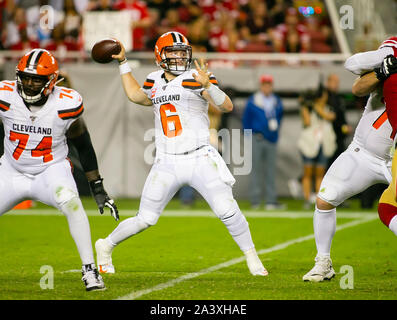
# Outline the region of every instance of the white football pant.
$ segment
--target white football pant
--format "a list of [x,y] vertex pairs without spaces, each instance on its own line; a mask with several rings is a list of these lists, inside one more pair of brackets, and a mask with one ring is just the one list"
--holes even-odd
[[[365,190],[369,187],[377,183],[381,183],[388,184],[391,180],[391,161],[387,161],[373,155],[361,147],[354,140],[349,146],[347,150],[340,155],[333,163],[327,172],[323,179],[317,197],[336,207],[346,200],[359,193]],[[318,256],[330,256],[331,245],[336,229],[336,209],[326,210],[321,210],[316,207],[313,219],[313,225]]]
[[205,146],[198,150],[185,155],[176,155],[158,154],[147,178],[143,190],[138,215],[123,221],[108,237],[109,242],[115,245],[152,225],[156,224],[165,207],[181,187],[186,184],[197,190],[208,203],[214,213],[225,225],[235,241],[243,252],[254,248],[247,220],[240,210],[232,194],[232,186],[234,179],[219,153],[211,146]]
[[333,163],[323,178],[317,197],[336,207],[346,200],[359,193],[365,190],[372,185],[379,183],[389,184],[391,180],[391,160],[387,161],[374,156],[354,142],[349,145],[346,151],[341,154]]
[[20,202],[26,199],[36,200],[54,207],[60,210],[66,217],[68,221],[70,231],[78,249],[83,264],[90,264],[94,262],[89,222],[78,194],[78,191],[71,170],[71,166],[68,160],[63,161],[52,165],[39,174],[35,175],[24,174],[16,170],[2,157],[0,160],[0,216],[11,209]]

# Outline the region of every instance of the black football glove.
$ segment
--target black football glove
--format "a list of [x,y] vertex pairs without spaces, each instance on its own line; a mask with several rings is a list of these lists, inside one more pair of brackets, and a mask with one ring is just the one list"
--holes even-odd
[[100,177],[97,179],[89,182],[90,187],[101,214],[103,214],[105,205],[108,209],[109,207],[111,216],[117,221],[119,220],[119,216],[117,207],[112,198],[111,200],[107,193],[104,189],[103,183],[103,179]]
[[383,81],[387,79],[390,75],[397,73],[397,58],[392,55],[387,55],[382,62],[381,66],[378,68],[374,69],[376,76],[378,80]]

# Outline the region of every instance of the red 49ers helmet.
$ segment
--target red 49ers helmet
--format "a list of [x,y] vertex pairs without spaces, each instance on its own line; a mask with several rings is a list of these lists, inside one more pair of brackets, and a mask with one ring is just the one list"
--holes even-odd
[[[155,50],[156,64],[166,71],[167,71],[175,75],[179,75],[186,71],[190,69],[191,64],[192,60],[192,48],[189,43],[186,37],[178,32],[172,31],[162,34],[158,39],[155,45]],[[183,56],[167,57],[166,54],[168,52],[174,52],[177,51],[184,51]]]
[[46,50],[42,49],[33,49],[33,50],[24,55],[20,60],[16,68],[17,89],[19,94],[26,103],[33,104],[48,96],[52,91],[58,78],[59,72],[58,63],[52,54]]

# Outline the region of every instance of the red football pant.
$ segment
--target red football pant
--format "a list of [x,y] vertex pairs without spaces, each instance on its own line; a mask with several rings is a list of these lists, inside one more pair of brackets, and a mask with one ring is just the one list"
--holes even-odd
[[397,215],[397,207],[394,206],[386,203],[379,203],[378,206],[378,212],[380,220],[388,227],[389,227],[390,221],[391,221],[393,217]]
[[390,123],[393,129],[393,133],[397,132],[397,74],[394,74],[384,81],[383,88],[383,94],[385,102],[387,114]]

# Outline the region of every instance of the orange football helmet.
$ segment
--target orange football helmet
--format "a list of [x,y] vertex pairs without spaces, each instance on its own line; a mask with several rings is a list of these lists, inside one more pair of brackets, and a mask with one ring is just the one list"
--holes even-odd
[[27,104],[33,104],[47,97],[52,92],[58,78],[59,72],[58,63],[52,54],[46,50],[42,49],[33,49],[33,50],[24,55],[20,60],[16,68],[17,89],[19,94]]
[[[155,52],[156,62],[158,66],[167,71],[175,75],[179,75],[186,71],[190,69],[191,64],[192,60],[192,48],[189,43],[186,37],[178,32],[172,31],[162,34],[158,39],[155,45]],[[167,56],[167,53],[178,52],[181,51],[185,52],[181,55],[176,55],[172,57]]]

